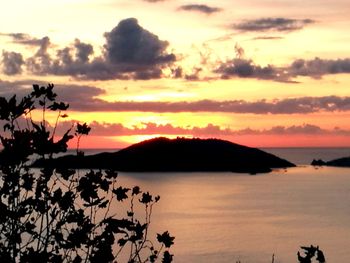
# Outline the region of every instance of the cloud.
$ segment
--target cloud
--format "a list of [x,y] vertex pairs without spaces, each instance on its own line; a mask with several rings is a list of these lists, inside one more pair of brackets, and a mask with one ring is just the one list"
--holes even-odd
[[106,61],[117,70],[122,73],[132,72],[136,73],[136,78],[144,79],[161,77],[161,66],[174,62],[176,59],[174,54],[167,54],[166,49],[169,44],[167,41],[162,41],[157,36],[141,27],[135,17],[121,21],[111,32],[105,34],[107,43],[105,44],[106,56]]
[[278,73],[278,69],[277,69],[271,65],[268,65],[264,67],[257,65],[255,65],[253,61],[246,59],[236,58],[222,63],[214,72],[220,74],[222,79],[227,79],[233,77],[247,78],[268,79],[277,79]]
[[255,37],[251,40],[279,40],[283,39],[283,37],[277,36],[257,36],[259,37]]
[[323,75],[332,74],[346,73],[350,73],[350,60],[349,58],[333,60],[322,59],[317,57],[312,60],[308,60],[300,59],[294,61],[287,69],[290,76],[307,76],[315,78],[319,78],[323,76]]
[[222,11],[222,9],[217,7],[211,7],[207,5],[199,4],[190,4],[186,5],[183,5],[178,8],[178,10],[185,11],[193,11],[203,13],[208,15]]
[[295,79],[300,76],[305,76],[317,79],[321,78],[326,75],[339,74],[346,74],[350,73],[350,58],[338,59],[322,59],[317,57],[311,60],[299,59],[293,61],[290,65],[282,66],[270,65],[262,66],[255,64],[253,60],[242,58],[235,58],[220,62],[213,71],[214,73],[218,73],[222,79],[239,78],[250,78],[270,80],[291,83],[298,83]]
[[232,28],[242,32],[261,32],[270,31],[285,32],[289,32],[299,30],[310,24],[315,23],[315,21],[310,19],[294,19],[284,18],[278,17],[280,18],[264,18],[248,20],[243,21],[237,24],[232,25]]
[[[185,112],[219,112],[243,114],[306,114],[322,112],[345,112],[350,111],[350,97],[329,96],[317,97],[304,97],[281,99],[267,100],[263,99],[255,101],[235,100],[220,101],[210,100],[202,100],[189,102],[185,101],[181,102],[155,102],[149,101],[145,102],[131,101],[116,101],[112,102],[103,100],[97,97],[105,94],[105,90],[93,86],[77,85],[56,85],[55,88],[60,100],[70,103],[71,107],[70,109],[76,111],[91,112],[95,111],[134,112],[168,112],[172,113]],[[14,94],[24,95],[31,91],[32,83],[37,83],[31,79],[26,81],[18,81],[14,82],[4,81],[0,81],[0,96],[10,96]],[[38,83],[42,85],[46,83]]]
[[79,39],[76,39],[74,45],[76,49],[76,58],[78,62],[83,63],[87,63],[89,60],[89,56],[93,55],[94,52],[93,47],[91,44],[82,43]]
[[[80,103],[85,106],[89,103],[93,103],[96,96],[104,95],[106,90],[95,87],[86,85],[60,84],[56,84],[55,87],[55,91],[58,95],[57,99],[71,104],[77,104],[79,108]],[[18,98],[22,98],[32,91],[32,84],[37,84],[45,86],[48,84],[39,81],[33,80],[13,81],[6,81],[0,80],[0,96],[8,98],[16,94]]]
[[43,74],[43,75],[47,74],[50,70],[51,62],[51,58],[49,52],[48,54],[48,50],[51,44],[49,37],[46,37],[42,38],[40,43],[39,48],[35,54],[35,55],[27,59],[26,62],[27,69],[31,72],[38,75]]
[[0,33],[0,35],[4,36],[11,37],[13,42],[19,44],[33,46],[40,46],[43,40],[43,39],[36,38],[24,33]]
[[[135,18],[130,18],[121,21],[112,31],[105,33],[106,42],[103,46],[102,55],[98,57],[94,56],[94,50],[91,44],[82,42],[78,39],[71,45],[55,51],[57,53],[53,55],[51,50],[52,46],[49,38],[45,37],[41,39],[30,39],[29,35],[21,34],[12,34],[11,36],[21,43],[26,44],[30,42],[34,44],[38,45],[38,51],[31,57],[25,59],[26,69],[31,73],[35,75],[55,75],[72,76],[79,79],[104,80],[117,79],[141,79],[145,80],[159,78],[163,77],[163,69],[169,66],[176,61],[175,54],[166,52],[169,42],[161,40],[156,35],[141,27]],[[8,57],[7,64],[10,65],[11,59],[15,60],[16,56]],[[16,64],[18,60],[11,63]]]
[[[350,130],[346,130],[336,127],[332,129],[324,129],[318,126],[310,124],[295,125],[289,126],[276,126],[266,129],[253,129],[249,128],[241,129],[237,129],[223,128],[218,125],[210,123],[203,127],[194,126],[190,127],[173,126],[172,124],[158,124],[150,122],[145,123],[141,123],[132,127],[126,127],[120,123],[109,123],[93,121],[88,125],[92,127],[91,134],[93,136],[121,136],[144,135],[152,135],[156,134],[167,135],[187,135],[194,136],[217,137],[227,136],[262,135],[287,135],[291,136],[296,135],[333,135],[350,136]],[[61,126],[65,128],[69,127],[70,123],[62,123]]]
[[[63,96],[72,106],[71,110],[82,111],[105,111],[128,112],[170,112],[174,113],[183,112],[217,112],[236,113],[243,114],[247,113],[254,114],[304,114],[322,112],[350,111],[350,97],[327,96],[325,97],[310,97],[290,98],[286,99],[269,101],[265,100],[251,101],[237,100],[225,101],[203,100],[188,102],[150,102],[122,101],[108,102],[96,97],[102,95],[104,91],[101,89],[90,87],[87,89],[83,86],[75,86],[74,89],[75,94],[70,95],[73,91],[67,86],[58,85],[57,92]],[[81,99],[83,96],[84,100]]]
[[15,52],[9,52],[3,51],[2,56],[2,61],[1,61],[3,69],[2,67],[2,69],[3,73],[7,75],[16,75],[22,73],[22,65],[24,64],[24,60],[22,56],[22,54]]
[[79,111],[105,111],[128,112],[170,112],[174,113],[183,112],[219,112],[245,114],[245,113],[256,114],[304,114],[322,112],[350,111],[350,97],[339,97],[335,96],[317,97],[310,97],[290,98],[286,99],[269,101],[265,100],[251,101],[237,100],[225,101],[203,100],[191,102],[135,102],[131,101],[125,102],[120,101],[108,102],[97,98],[85,96],[83,100],[71,101],[72,109]]

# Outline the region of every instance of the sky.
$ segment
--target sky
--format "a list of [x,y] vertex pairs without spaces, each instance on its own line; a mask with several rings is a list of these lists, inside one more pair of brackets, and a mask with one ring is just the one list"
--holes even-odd
[[[12,0],[2,4],[0,12],[0,96],[23,95],[30,92],[33,83],[44,85],[53,82],[59,99],[70,104],[69,117],[61,120],[60,125],[61,130],[78,121],[88,123],[92,128],[90,135],[82,141],[82,148],[120,148],[142,140],[159,136],[182,137],[219,138],[254,147],[350,147],[350,18],[350,5],[348,0],[244,0],[205,0],[34,0],[28,1]],[[56,117],[52,115],[49,119],[53,124]]]

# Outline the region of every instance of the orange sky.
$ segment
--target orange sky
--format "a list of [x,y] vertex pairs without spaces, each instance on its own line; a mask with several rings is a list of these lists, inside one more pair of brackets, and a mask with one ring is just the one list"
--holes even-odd
[[0,97],[15,93],[22,94],[31,89],[33,83],[54,83],[59,97],[71,105],[69,116],[62,124],[62,128],[77,121],[88,122],[92,127],[91,136],[83,139],[83,148],[120,148],[140,140],[157,136],[216,137],[252,146],[265,147],[285,147],[350,146],[350,79],[349,18],[350,6],[347,0],[315,0],[303,1],[281,0],[251,0],[243,1],[221,0],[213,1],[151,0],[67,0],[55,1],[39,0],[25,1],[14,0],[2,5],[0,17],[1,24],[0,41],[2,48],[0,72]]

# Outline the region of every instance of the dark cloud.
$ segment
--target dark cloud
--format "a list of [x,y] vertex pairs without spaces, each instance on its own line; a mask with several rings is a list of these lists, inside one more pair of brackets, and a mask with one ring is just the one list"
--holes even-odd
[[43,37],[45,38],[42,38],[38,49],[34,56],[31,57],[26,60],[27,69],[31,72],[35,74],[41,75],[46,75],[50,70],[51,62],[51,58],[49,52],[48,54],[48,50],[51,44],[50,41],[51,40],[47,37]]
[[290,76],[307,76],[315,78],[319,78],[323,76],[323,75],[332,74],[346,73],[350,73],[350,59],[348,58],[345,59],[329,60],[318,58],[311,60],[307,60],[301,59],[295,60],[287,69]]
[[24,58],[23,60],[22,54],[14,52],[9,52],[3,51],[2,56],[2,60],[1,62],[2,66],[2,70],[4,74],[9,75],[16,75],[22,73],[22,66],[24,63]]
[[241,58],[235,58],[220,63],[214,71],[216,73],[220,74],[222,79],[237,78],[250,78],[270,80],[291,83],[297,83],[296,78],[300,76],[305,76],[313,78],[321,78],[326,75],[337,74],[346,74],[350,73],[350,58],[331,60],[317,58],[310,60],[298,59],[287,66],[277,66],[273,65],[261,66],[254,63],[253,60]]
[[105,34],[107,43],[105,44],[106,56],[106,61],[116,68],[119,72],[123,73],[134,72],[143,79],[148,79],[147,74],[152,78],[161,77],[161,66],[174,62],[176,59],[174,54],[167,54],[166,49],[169,43],[161,40],[157,36],[141,27],[136,19],[130,18],[122,21],[110,32]]
[[74,46],[76,49],[76,57],[77,61],[82,62],[80,63],[85,63],[89,62],[89,57],[94,54],[93,46],[90,44],[83,43],[78,39],[76,39],[74,45]]
[[144,29],[139,25],[137,19],[132,18],[121,21],[111,32],[105,34],[107,42],[105,46],[107,58],[112,64],[124,64],[133,66],[136,65],[152,65],[170,62],[174,59],[172,55],[169,55],[164,52],[169,42],[159,40],[157,36]]
[[11,37],[13,42],[16,43],[24,45],[36,46],[40,46],[42,42],[42,39],[37,38],[33,37],[28,34],[22,33],[1,33],[0,35],[4,36]]
[[133,18],[129,18],[121,21],[111,32],[105,33],[106,43],[101,57],[93,57],[94,52],[93,46],[76,39],[74,45],[57,50],[56,56],[51,56],[49,51],[50,43],[50,39],[46,38],[42,39],[37,53],[26,61],[27,69],[31,72],[38,75],[66,75],[78,78],[97,80],[120,79],[141,79],[145,80],[150,79],[161,78],[163,74],[163,69],[175,62],[176,58],[174,54],[166,52],[169,42],[160,40],[157,36],[143,28],[139,25],[137,20]]
[[268,79],[277,79],[279,70],[274,67],[275,66],[268,65],[264,67],[257,65],[255,65],[253,61],[246,59],[236,58],[222,63],[215,71],[215,73],[219,73],[223,79],[227,79],[233,77],[247,78]]
[[316,22],[310,19],[306,19],[298,20],[300,19],[278,18],[261,18],[259,19],[246,20],[232,26],[233,28],[242,32],[261,32],[268,31],[289,32],[299,30],[310,24]]
[[222,9],[217,7],[211,7],[207,5],[199,4],[191,4],[187,5],[183,5],[178,8],[178,10],[185,11],[192,11],[199,12],[210,15],[211,14],[216,13],[222,11]]

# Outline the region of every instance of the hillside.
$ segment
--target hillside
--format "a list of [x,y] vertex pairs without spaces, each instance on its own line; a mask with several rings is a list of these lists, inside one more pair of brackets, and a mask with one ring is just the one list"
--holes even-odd
[[252,148],[240,145],[227,141],[215,139],[188,139],[184,138],[170,139],[161,137],[138,143],[114,153],[102,153],[90,156],[80,157],[69,155],[54,160],[50,163],[36,162],[35,166],[39,166],[48,165],[56,167],[77,168],[98,168],[115,169],[119,171],[132,171],[136,172],[163,171],[171,172],[182,171],[226,171],[252,173],[269,172],[273,168],[293,167],[295,165],[285,160],[255,148]]
[[350,157],[342,157],[344,158],[333,159],[335,160],[327,161],[328,162],[321,160],[313,160],[311,164],[311,165],[318,166],[326,166],[343,167],[350,167]]

